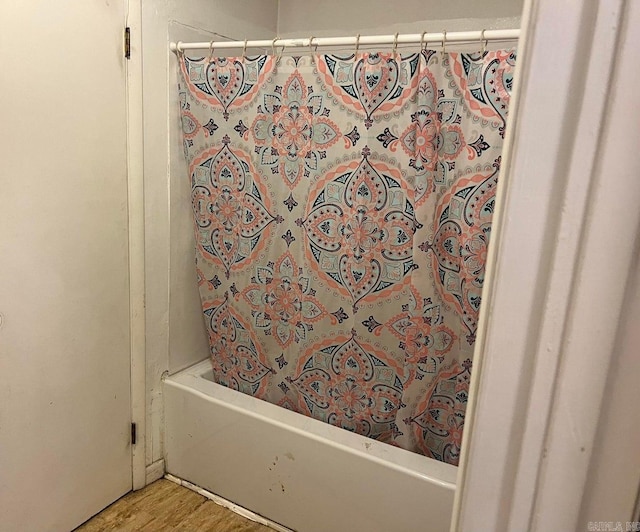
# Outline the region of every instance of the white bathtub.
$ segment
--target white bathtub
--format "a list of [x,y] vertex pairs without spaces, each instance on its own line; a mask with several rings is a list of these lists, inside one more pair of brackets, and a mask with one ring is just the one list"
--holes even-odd
[[284,526],[302,532],[375,532],[445,532],[449,530],[454,494],[457,468],[434,460],[360,436],[240,393],[214,383],[209,361],[204,361],[166,379],[164,383],[166,426],[166,465],[168,473],[197,485]]

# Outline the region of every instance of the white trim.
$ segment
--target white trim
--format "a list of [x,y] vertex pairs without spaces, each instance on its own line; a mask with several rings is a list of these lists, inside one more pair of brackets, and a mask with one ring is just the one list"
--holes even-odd
[[[613,345],[638,226],[640,185],[633,171],[640,166],[638,146],[640,116],[632,92],[640,80],[627,81],[615,114],[611,112],[612,67],[625,0],[559,3],[554,0],[531,0],[525,8],[524,38],[519,49],[516,96],[505,151],[501,188],[480,322],[470,404],[467,417],[452,530],[575,530],[609,364],[614,354]],[[626,45],[631,55],[638,47]],[[633,71],[631,59],[625,70]]]
[[640,380],[640,359],[638,352],[640,340],[640,256],[637,251],[638,242],[636,242],[636,261],[630,270],[635,273],[635,279],[630,279],[625,307],[621,316],[616,353],[606,386],[607,396],[602,405],[599,424],[579,520],[579,528],[587,531],[589,521],[640,521],[638,502],[638,490],[640,483],[640,412],[637,402],[637,384]]
[[130,29],[131,56],[129,60],[124,59],[126,67],[127,137],[128,198],[129,232],[130,334],[131,364],[131,421],[136,424],[137,444],[132,446],[132,483],[134,491],[146,486],[146,375],[145,304],[145,238],[144,215],[143,115],[142,74],[141,0],[127,0],[127,25]]
[[[560,530],[580,529],[587,525],[577,522],[603,403],[607,400],[605,385],[611,364],[615,357],[619,323],[629,281],[629,275],[637,253],[640,219],[640,180],[637,175],[640,164],[640,107],[637,102],[637,88],[640,82],[637,53],[640,42],[640,35],[636,30],[640,20],[640,5],[637,1],[611,0],[603,3],[593,38],[597,38],[591,57],[595,57],[599,48],[609,47],[616,61],[608,76],[613,75],[610,91],[601,91],[599,96],[606,100],[607,112],[591,175],[591,191],[580,249],[578,266],[573,281],[573,290],[564,339],[559,348],[561,356],[538,481],[538,488],[534,508],[533,529],[542,531],[554,528]],[[590,114],[594,99],[585,102],[582,115]],[[637,392],[627,395],[627,400],[637,403]],[[632,465],[623,454],[618,459]],[[615,518],[631,520],[631,514]],[[624,23],[624,31],[618,32]]]
[[170,474],[166,474],[163,478],[193,491],[243,517],[254,522],[267,526],[279,532],[293,532],[292,530],[251,511],[211,492],[187,481]]
[[[486,273],[482,296],[483,300],[476,337],[473,368],[469,392],[469,397],[465,420],[465,433],[462,441],[461,458],[459,462],[455,496],[450,530],[454,532],[462,529],[460,523],[463,511],[463,498],[471,489],[461,489],[467,481],[469,465],[469,449],[474,428],[474,414],[478,397],[478,391],[484,358],[482,351],[486,340],[488,320],[493,297],[493,290],[496,279],[495,271],[500,247],[502,228],[504,221],[503,211],[508,189],[509,170],[518,126],[519,90],[526,55],[528,34],[530,23],[533,0],[525,0],[521,24],[521,33],[518,45],[518,58],[514,75],[514,85],[510,106],[509,125],[503,146],[500,182],[496,196],[496,202],[492,226],[492,242],[487,253]],[[465,500],[464,506],[470,503]]]
[[146,484],[148,485],[164,477],[166,469],[164,459],[161,459],[154,462],[146,467]]

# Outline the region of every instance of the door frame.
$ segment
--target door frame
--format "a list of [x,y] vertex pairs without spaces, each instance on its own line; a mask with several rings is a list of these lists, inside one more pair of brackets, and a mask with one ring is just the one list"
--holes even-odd
[[144,161],[142,57],[142,0],[126,0],[126,26],[129,30],[130,55],[126,62],[127,143],[128,199],[129,233],[130,324],[131,374],[131,418],[135,428],[135,445],[132,440],[132,482],[133,490],[142,489],[146,484],[146,349],[145,298],[145,229],[144,206]]
[[[592,2],[545,0],[526,0],[523,16],[515,89],[503,159],[502,184],[499,188],[475,356],[473,373],[451,530],[585,530],[581,508],[595,445],[610,366],[616,360],[618,331],[630,274],[636,266],[640,218],[640,182],[634,169],[640,168],[640,110],[632,91],[640,80],[639,70],[633,61],[640,39],[627,29],[640,23],[640,8],[633,0],[596,0]],[[637,489],[636,470],[627,481],[627,489]],[[628,389],[627,400],[632,400],[633,389]],[[617,461],[633,458],[617,455]]]

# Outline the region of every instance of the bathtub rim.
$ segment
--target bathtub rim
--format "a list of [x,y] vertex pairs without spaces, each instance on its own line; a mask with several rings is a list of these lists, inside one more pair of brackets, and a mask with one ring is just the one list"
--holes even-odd
[[165,378],[164,383],[196,395],[207,401],[279,427],[284,430],[296,433],[391,468],[401,473],[415,477],[444,489],[455,491],[458,467],[397,447],[365,437],[300,414],[213,382],[210,359],[206,359]]

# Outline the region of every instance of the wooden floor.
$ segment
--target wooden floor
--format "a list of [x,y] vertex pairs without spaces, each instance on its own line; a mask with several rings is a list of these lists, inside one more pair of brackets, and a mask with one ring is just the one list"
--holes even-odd
[[132,492],[115,502],[93,518],[77,528],[75,532],[96,532],[111,531],[136,532],[140,531],[151,532],[169,531],[198,532],[216,531],[225,532],[274,532],[271,528],[251,521],[207,499],[201,495],[167,480],[161,479],[138,491]]

